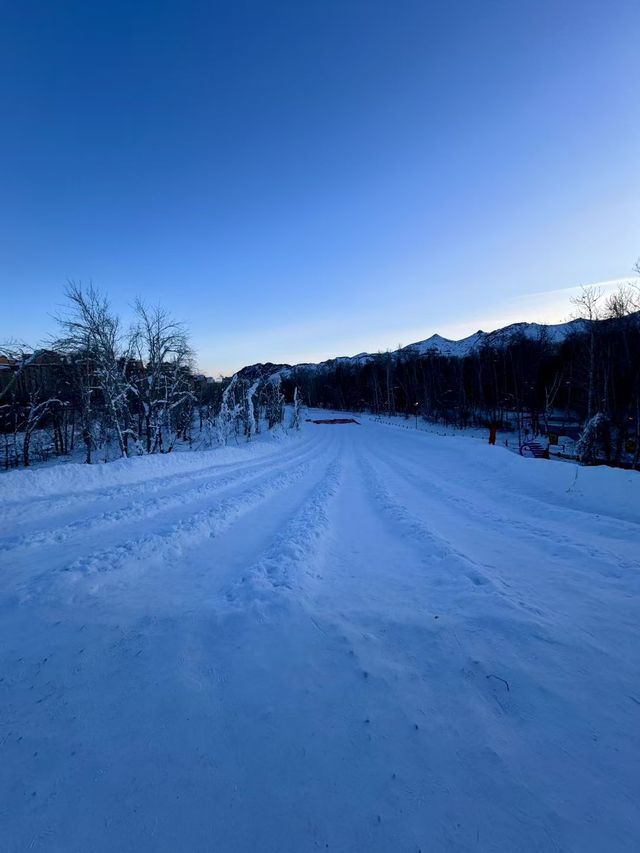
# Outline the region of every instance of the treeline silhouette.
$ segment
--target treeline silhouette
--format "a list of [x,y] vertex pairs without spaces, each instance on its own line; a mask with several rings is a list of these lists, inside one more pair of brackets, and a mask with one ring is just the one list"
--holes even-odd
[[365,362],[334,361],[322,366],[294,368],[282,382],[288,397],[297,386],[309,406],[342,410],[411,415],[457,427],[484,426],[518,430],[530,429],[535,434],[558,432],[577,437],[592,420],[597,430],[594,460],[637,467],[640,444],[640,313],[636,311],[600,319],[585,319],[582,330],[573,332],[560,342],[553,342],[544,326],[534,339],[518,331],[501,346],[485,345],[463,357],[447,357],[434,350],[420,355],[404,350],[375,355]]

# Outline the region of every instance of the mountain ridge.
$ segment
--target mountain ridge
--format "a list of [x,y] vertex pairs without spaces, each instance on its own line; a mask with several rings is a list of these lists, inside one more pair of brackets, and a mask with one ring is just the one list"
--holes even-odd
[[[523,336],[531,340],[538,340],[546,334],[551,344],[561,344],[571,334],[583,332],[591,321],[580,319],[575,319],[559,324],[547,324],[523,322],[516,322],[489,332],[480,330],[458,340],[449,339],[436,333],[425,339],[388,352],[394,356],[405,354],[422,356],[432,354],[456,358],[463,358],[487,345],[503,349],[516,337]],[[259,375],[288,377],[294,370],[315,370],[328,369],[338,364],[364,364],[386,353],[382,351],[375,353],[362,352],[352,356],[339,356],[319,362],[306,362],[294,364],[257,363],[243,367],[238,374],[250,379]]]

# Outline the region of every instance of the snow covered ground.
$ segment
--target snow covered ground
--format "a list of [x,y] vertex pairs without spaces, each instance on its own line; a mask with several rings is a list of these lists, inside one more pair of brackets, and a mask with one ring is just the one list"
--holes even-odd
[[[439,436],[452,436],[463,439],[473,439],[488,443],[489,429],[485,427],[477,427],[471,426],[464,428],[429,421],[421,417],[416,420],[415,416],[393,415],[376,415],[365,413],[361,415],[353,415],[366,422],[378,423],[388,426],[408,430],[417,430]],[[511,430],[497,430],[496,437],[496,443],[515,453],[520,453],[520,444],[517,429]],[[547,440],[543,435],[534,439],[541,442],[546,446]],[[526,440],[523,433],[520,440]]]
[[9,853],[32,850],[66,853],[313,851],[636,851],[640,848],[640,476],[633,472],[531,461],[478,441],[399,429],[366,420],[360,425],[305,425],[302,434],[238,449],[145,458],[92,468],[73,464],[0,477],[0,849]]

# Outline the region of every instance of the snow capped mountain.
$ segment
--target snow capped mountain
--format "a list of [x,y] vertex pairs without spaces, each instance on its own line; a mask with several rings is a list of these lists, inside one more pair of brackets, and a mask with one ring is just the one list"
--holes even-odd
[[438,334],[434,334],[426,340],[411,344],[401,349],[401,351],[422,355],[429,353],[436,353],[440,355],[455,357],[463,357],[469,354],[481,346],[481,344],[487,333],[480,330],[472,335],[457,341],[445,338]]
[[489,333],[480,330],[467,337],[457,341],[451,340],[436,334],[423,341],[408,345],[401,350],[418,354],[424,354],[432,352],[442,355],[454,357],[465,357],[484,346],[489,346],[500,348],[507,346],[514,338],[522,336],[532,340],[540,340],[545,334],[550,343],[559,344],[570,334],[583,331],[585,327],[585,320],[574,320],[565,323],[554,325],[521,322],[512,324]]
[[[491,332],[478,331],[460,340],[451,340],[436,334],[422,341],[413,343],[393,352],[393,355],[405,353],[409,355],[421,355],[434,354],[448,357],[463,358],[487,345],[496,348],[504,348],[516,338],[523,336],[531,340],[539,340],[545,336],[551,344],[559,344],[571,334],[584,331],[588,321],[578,319],[559,324],[551,325],[523,322],[515,323]],[[240,371],[241,375],[251,378],[258,374],[287,377],[293,370],[315,370],[328,369],[338,365],[362,365],[381,355],[363,352],[353,356],[341,356],[318,363],[302,363],[295,365],[275,365],[270,363],[247,366]]]

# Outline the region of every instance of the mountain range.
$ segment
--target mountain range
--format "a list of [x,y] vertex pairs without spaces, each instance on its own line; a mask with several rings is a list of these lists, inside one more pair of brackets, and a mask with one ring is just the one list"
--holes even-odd
[[[490,332],[479,331],[459,340],[452,340],[435,334],[424,340],[413,343],[394,351],[393,354],[426,355],[430,353],[453,358],[463,358],[484,347],[504,348],[515,338],[523,336],[532,340],[538,340],[545,335],[552,344],[559,344],[571,334],[583,332],[589,322],[580,318],[560,324],[514,323]],[[353,356],[341,356],[318,363],[280,364],[267,363],[250,365],[238,372],[248,379],[259,376],[287,376],[297,369],[320,370],[333,367],[338,364],[363,364],[383,354],[362,352]]]

